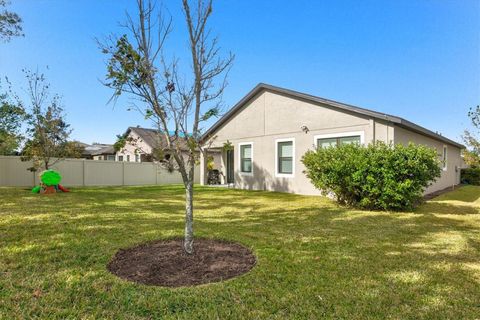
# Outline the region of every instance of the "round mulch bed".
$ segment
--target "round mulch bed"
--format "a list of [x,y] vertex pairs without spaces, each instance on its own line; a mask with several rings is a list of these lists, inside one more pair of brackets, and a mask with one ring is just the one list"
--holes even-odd
[[171,287],[190,286],[220,281],[232,278],[245,273],[252,269],[256,262],[256,258],[249,249],[241,245],[220,240],[202,239],[195,239],[194,246],[195,251],[193,255],[186,254],[183,250],[183,241],[179,239],[161,240],[147,243],[126,249],[120,249],[106,267],[110,272],[126,280],[144,284]]

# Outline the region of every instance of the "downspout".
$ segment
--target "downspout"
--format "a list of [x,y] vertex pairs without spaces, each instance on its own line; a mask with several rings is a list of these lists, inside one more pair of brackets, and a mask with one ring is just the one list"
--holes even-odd
[[[374,143],[376,142],[376,138],[375,119],[371,118],[373,119],[370,119],[370,125],[372,129],[371,128],[372,137],[371,142]],[[387,134],[388,136],[388,133]]]

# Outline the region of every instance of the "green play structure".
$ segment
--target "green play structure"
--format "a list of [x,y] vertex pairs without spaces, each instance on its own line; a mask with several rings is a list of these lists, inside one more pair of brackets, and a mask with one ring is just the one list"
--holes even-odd
[[59,192],[69,192],[69,190],[64,187],[60,184],[62,178],[59,172],[52,170],[45,170],[39,175],[41,183],[40,186],[35,186],[32,190],[33,193],[48,194],[53,194]]

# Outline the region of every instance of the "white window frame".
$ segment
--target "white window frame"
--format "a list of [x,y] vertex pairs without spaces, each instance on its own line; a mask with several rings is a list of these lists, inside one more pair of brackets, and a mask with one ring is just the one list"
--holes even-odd
[[317,142],[318,139],[331,138],[337,138],[353,136],[360,136],[360,144],[364,146],[365,140],[365,132],[363,131],[354,131],[350,132],[343,132],[324,134],[318,135],[314,135],[313,140],[313,144],[316,148],[318,147]]
[[[448,149],[447,145],[443,145],[442,148],[442,152],[441,156],[442,162],[442,169],[443,171],[447,171],[448,167]],[[445,160],[444,158],[445,155]]]
[[[295,165],[296,159],[295,155],[296,151],[295,144],[295,138],[283,138],[281,139],[276,139],[275,142],[275,177],[290,178],[296,177],[295,176]],[[292,172],[291,174],[279,173],[278,160],[278,144],[281,142],[292,142]]]
[[[253,176],[254,166],[254,143],[252,142],[244,142],[242,143],[238,143],[238,166],[239,170],[238,171],[240,175],[249,176]],[[245,146],[243,145],[250,145],[251,147],[251,168],[252,168],[251,172],[243,172],[242,169],[242,162],[241,164],[242,159],[241,150],[241,146]]]

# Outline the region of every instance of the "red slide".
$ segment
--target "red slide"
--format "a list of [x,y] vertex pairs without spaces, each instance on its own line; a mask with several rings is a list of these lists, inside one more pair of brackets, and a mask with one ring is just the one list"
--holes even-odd
[[58,189],[62,191],[63,192],[69,192],[69,190],[64,187],[63,186],[59,184],[58,187]]

